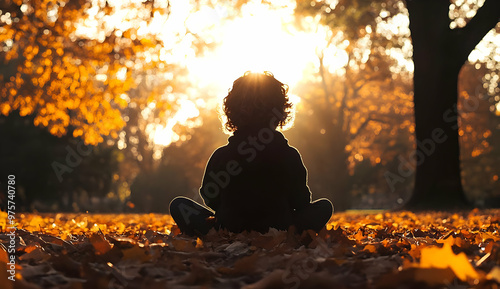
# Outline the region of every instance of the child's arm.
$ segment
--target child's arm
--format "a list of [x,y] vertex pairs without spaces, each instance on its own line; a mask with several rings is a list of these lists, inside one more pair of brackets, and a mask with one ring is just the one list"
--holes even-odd
[[217,211],[220,203],[220,190],[218,186],[214,186],[213,183],[214,184],[211,179],[207,177],[207,173],[205,173],[203,180],[202,185],[200,189],[200,194],[204,201],[205,205],[211,208],[212,210]]
[[205,171],[202,182],[202,185],[200,189],[200,194],[204,201],[205,205],[211,208],[212,210],[217,211],[220,204],[220,193],[221,188],[210,176],[210,172],[215,172],[216,170],[215,162],[214,157],[217,151],[211,156],[208,162]]
[[299,153],[295,148],[289,159],[290,163],[288,167],[290,170],[290,184],[291,198],[290,200],[292,208],[297,210],[306,206],[311,202],[311,193],[307,184],[307,171],[302,161],[301,155]]

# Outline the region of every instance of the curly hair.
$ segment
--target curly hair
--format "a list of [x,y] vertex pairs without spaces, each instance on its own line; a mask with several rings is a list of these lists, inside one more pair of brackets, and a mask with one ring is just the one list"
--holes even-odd
[[268,72],[258,73],[247,71],[240,77],[233,82],[232,88],[224,99],[222,109],[227,118],[225,125],[226,129],[231,132],[241,128],[256,129],[272,126],[281,128],[290,120],[292,104],[289,99],[288,94],[288,86],[275,79],[272,73]]

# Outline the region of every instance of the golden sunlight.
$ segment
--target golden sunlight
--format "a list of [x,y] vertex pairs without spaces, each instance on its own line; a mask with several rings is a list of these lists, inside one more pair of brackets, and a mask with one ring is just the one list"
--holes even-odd
[[[202,100],[206,107],[215,109],[232,85],[233,81],[247,71],[271,71],[277,79],[289,86],[292,100],[295,104],[301,100],[299,96],[293,95],[295,86],[302,80],[309,77],[314,77],[318,70],[320,56],[323,64],[331,74],[342,75],[349,61],[346,49],[350,44],[348,40],[343,38],[343,32],[334,32],[320,23],[319,17],[304,16],[301,20],[299,29],[294,13],[296,6],[295,1],[285,0],[269,2],[258,0],[250,0],[236,12],[234,7],[225,3],[212,2],[208,5],[199,5],[183,0],[169,1],[169,15],[161,15],[157,10],[151,23],[137,20],[144,11],[127,8],[126,1],[113,0],[108,2],[114,7],[114,14],[104,16],[97,8],[88,9],[89,18],[77,32],[84,34],[104,35],[108,31],[119,33],[135,27],[139,36],[153,34],[165,42],[158,55],[150,55],[168,64],[175,64],[188,69],[187,79],[191,86],[189,92],[185,92],[177,113],[165,121],[157,121],[148,125],[151,143],[160,146],[166,146],[183,138],[172,130],[176,124],[186,124],[190,118],[196,118],[199,114],[197,101]],[[378,24],[376,33],[391,35],[396,34],[406,36],[402,48],[389,48],[385,50],[398,64],[391,67],[392,73],[399,73],[403,70],[413,73],[413,63],[409,56],[412,52],[408,13],[401,13],[384,22]],[[488,67],[494,64],[486,60],[491,43],[499,43],[498,35],[490,32],[469,56],[469,61],[485,61]],[[363,59],[369,59],[371,41],[369,33],[359,42],[367,45],[362,55]],[[197,53],[196,42],[200,39],[206,44],[201,44],[202,53]],[[99,28],[98,19],[104,23],[105,30]],[[373,28],[368,25],[365,29],[371,32]],[[129,0],[129,2],[143,2],[139,0]],[[100,3],[104,0],[93,0]]]
[[[329,29],[319,24],[319,20],[309,17],[304,25],[309,31],[300,31],[294,25],[294,15],[295,3],[291,1],[283,1],[284,5],[276,9],[259,1],[252,1],[242,6],[241,11],[237,17],[228,20],[225,15],[230,8],[220,4],[213,7],[203,6],[196,12],[192,13],[188,3],[172,1],[172,9],[177,12],[177,20],[182,19],[179,15],[184,15],[186,21],[176,21],[169,26],[185,25],[190,32],[201,36],[214,45],[214,49],[208,50],[202,56],[197,56],[187,42],[172,55],[175,61],[183,64],[188,69],[190,81],[196,85],[201,97],[214,109],[226,95],[234,80],[247,71],[270,71],[281,81],[290,87],[290,98],[295,107],[300,100],[299,96],[293,94],[293,87],[304,78],[304,72],[307,67],[317,67],[319,53],[325,53],[324,64],[332,70],[338,70],[347,64],[346,52],[340,47],[328,46],[327,39]],[[167,146],[181,137],[171,130],[183,118],[197,116],[196,106],[181,106],[176,116],[168,120],[166,125],[155,125],[151,138],[156,145]],[[293,120],[283,130],[290,128],[293,124]]]
[[[234,13],[233,8],[225,4],[203,5],[195,9],[192,3],[182,0],[169,2],[171,13],[167,18],[156,14],[152,23],[137,22],[135,15],[142,12],[128,9],[126,4],[116,1],[109,1],[115,10],[113,14],[105,17],[105,30],[124,31],[133,27],[138,27],[138,35],[154,34],[164,41],[164,48],[158,58],[167,63],[176,63],[187,68],[189,81],[194,87],[185,97],[191,100],[189,106],[186,101],[179,105],[179,111],[164,124],[150,123],[147,130],[151,141],[157,146],[167,146],[182,138],[172,130],[176,124],[185,124],[188,119],[200,115],[194,102],[200,98],[210,107],[215,108],[230,88],[233,81],[247,71],[271,71],[276,78],[290,87],[291,100],[295,105],[301,98],[293,94],[293,88],[304,76],[306,68],[317,69],[320,55],[324,55],[323,63],[331,72],[339,70],[347,64],[347,57],[343,47],[335,47],[327,42],[330,30],[320,24],[317,18],[307,17],[300,30],[294,24],[295,20],[294,15],[295,1],[282,0],[279,7],[257,1],[250,1],[241,7],[241,11],[234,17],[227,17],[228,13]],[[199,37],[214,47],[198,55],[193,47],[195,37]],[[104,33],[98,29],[96,23],[83,24],[79,32],[95,34]],[[97,10],[89,10],[90,21],[97,22]],[[171,42],[171,34],[187,35]]]
[[[199,12],[201,15],[194,14],[190,19],[188,25],[199,27],[205,19],[203,15],[210,15],[212,23],[216,23],[210,33],[217,46],[214,50],[207,53],[204,57],[189,59],[187,65],[191,76],[196,79],[202,87],[209,85],[218,91],[209,92],[218,98],[223,97],[235,79],[240,76],[246,71],[271,71],[277,79],[292,87],[303,78],[303,72],[307,65],[318,61],[317,50],[318,46],[325,42],[325,34],[315,31],[311,33],[299,31],[293,26],[293,17],[294,3],[290,3],[286,6],[275,9],[258,1],[253,1],[243,6],[239,17],[231,20],[222,20],[216,12],[211,14],[203,10]],[[339,58],[346,57],[339,53]],[[333,57],[332,62],[339,61]]]
[[167,121],[166,125],[156,124],[150,124],[149,129],[149,135],[152,140],[156,145],[163,146],[167,146],[181,139],[181,136],[174,132],[174,126],[178,124],[183,125],[192,126],[196,126],[196,124],[188,123],[190,119],[195,118],[199,116],[199,111],[195,103],[189,100],[182,99],[177,102],[179,106],[179,110]]

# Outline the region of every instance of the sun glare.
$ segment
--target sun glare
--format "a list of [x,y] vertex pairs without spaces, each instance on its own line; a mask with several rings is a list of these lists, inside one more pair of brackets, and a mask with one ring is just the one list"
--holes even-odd
[[[188,70],[188,81],[194,87],[183,95],[185,99],[178,102],[179,106],[177,113],[162,125],[157,121],[148,125],[148,133],[152,142],[159,146],[167,146],[183,138],[172,130],[178,124],[187,124],[199,115],[197,100],[203,100],[207,107],[215,108],[231,87],[233,81],[248,71],[260,72],[269,71],[279,80],[289,86],[292,103],[297,104],[301,98],[294,94],[294,87],[303,79],[314,75],[318,71],[320,56],[329,73],[342,75],[349,59],[346,49],[350,44],[348,40],[343,38],[342,32],[338,32],[334,35],[331,29],[320,24],[319,18],[309,16],[301,18],[301,29],[297,28],[294,12],[296,4],[293,0],[271,1],[251,0],[241,6],[240,11],[234,12],[235,8],[228,4],[196,5],[191,1],[179,0],[168,2],[169,15],[162,15],[156,10],[151,24],[141,19],[145,12],[138,9],[129,9],[127,1],[111,0],[109,2],[114,8],[114,14],[104,16],[96,6],[88,10],[89,17],[78,31],[79,34],[93,34],[103,39],[106,31],[114,31],[118,34],[135,27],[139,36],[151,34],[162,40],[164,44],[158,57],[162,61],[182,66]],[[385,50],[399,64],[390,68],[393,73],[399,73],[404,69],[409,72],[413,72],[413,63],[409,57],[412,50],[407,13],[401,13],[388,21],[379,23],[375,32],[379,34],[407,36],[402,48],[393,48]],[[485,61],[492,43],[500,43],[497,34],[490,32],[469,56],[469,62]],[[360,39],[358,45],[367,46],[362,55],[363,62],[369,58],[371,41],[369,33],[364,39]],[[198,37],[213,48],[197,53],[194,47]],[[103,19],[106,29],[99,29],[98,20]],[[121,77],[128,71],[122,70],[117,76]],[[129,2],[143,3],[141,0],[129,0]],[[367,25],[366,30],[372,32],[372,27]],[[102,0],[93,0],[94,5]],[[500,112],[500,105],[495,108]],[[487,65],[493,65],[491,60]]]
[[[182,124],[199,115],[196,99],[201,99],[210,107],[215,107],[231,88],[233,81],[248,71],[260,72],[267,71],[273,73],[276,78],[290,87],[291,100],[295,105],[300,101],[300,97],[293,94],[295,85],[318,70],[320,56],[323,64],[331,74],[342,75],[349,59],[346,49],[350,44],[340,31],[334,36],[331,29],[320,24],[319,18],[305,17],[301,20],[301,28],[296,28],[294,12],[296,1],[282,0],[278,6],[258,0],[252,0],[242,6],[240,10],[232,18],[227,16],[235,12],[226,4],[200,5],[196,7],[188,0],[169,1],[171,14],[166,18],[156,14],[152,23],[136,20],[142,12],[129,9],[118,0],[114,0],[115,14],[106,17],[107,28],[123,31],[132,27],[138,27],[138,35],[154,34],[164,41],[164,46],[160,52],[159,59],[166,62],[179,64],[189,70],[188,78],[193,87],[191,91],[185,94],[186,99],[179,102],[179,111],[163,125],[154,123],[149,126],[149,132],[152,142],[160,146],[166,146],[182,138],[172,130],[176,124]],[[408,15],[403,13],[394,17],[390,21],[378,24],[376,33],[391,35],[396,34],[408,37],[401,49],[388,49],[387,53],[400,64],[390,68],[393,73],[399,73],[404,69],[411,73],[413,69],[413,62],[406,56],[411,55],[412,49],[408,24]],[[97,10],[90,9],[89,14],[91,23],[85,23],[86,29],[82,29],[81,33],[103,33],[103,31],[91,31],[98,17]],[[481,44],[469,56],[469,61],[476,61],[485,57],[488,45]],[[199,54],[195,53],[194,43],[197,37],[214,47]],[[357,44],[365,43],[367,48],[362,56],[363,60],[369,59],[371,40],[368,35]],[[498,39],[493,39],[491,31],[482,43],[498,43]],[[173,41],[172,35],[185,35]],[[372,31],[372,27],[367,25],[366,30]]]
[[[185,123],[189,119],[199,115],[198,109],[194,103],[201,98],[210,106],[215,107],[226,94],[233,81],[248,71],[260,72],[269,71],[279,80],[289,86],[291,99],[294,104],[300,102],[300,97],[293,94],[294,86],[303,79],[306,68],[318,67],[320,53],[324,56],[323,63],[333,73],[340,71],[347,63],[347,55],[343,47],[328,46],[326,39],[330,30],[319,24],[318,18],[306,17],[304,24],[310,31],[300,30],[294,26],[295,18],[294,13],[295,1],[283,0],[272,4],[257,0],[248,1],[234,17],[227,17],[235,8],[226,4],[204,5],[196,6],[190,1],[181,0],[169,1],[170,13],[167,17],[156,12],[151,23],[141,20],[145,12],[139,9],[129,9],[130,3],[140,3],[140,0],[121,1],[113,0],[109,1],[115,12],[110,15],[105,15],[97,9],[102,0],[94,0],[93,6],[88,12],[89,17],[78,30],[78,34],[94,34],[101,38],[110,31],[120,34],[129,29],[136,27],[138,36],[155,35],[165,43],[160,52],[159,59],[168,63],[175,63],[187,68],[189,81],[196,88],[185,95],[189,102],[181,101],[179,111],[163,125],[152,123],[148,125],[147,132],[155,145],[166,146],[182,138],[173,131],[174,125]],[[204,41],[215,46],[198,56],[193,47],[196,37],[200,37]],[[103,21],[105,30],[99,28],[98,21]],[[174,40],[172,35],[182,35]]]
[[[212,30],[212,36],[218,47],[213,51],[208,52],[204,57],[191,59],[187,65],[191,76],[195,78],[201,86],[210,85],[218,90],[212,93],[219,97],[223,97],[235,79],[240,76],[246,71],[253,71],[257,72],[268,71],[272,72],[277,79],[292,87],[303,78],[303,72],[307,64],[318,60],[315,50],[319,43],[324,39],[324,35],[297,31],[292,25],[293,17],[293,7],[274,9],[260,2],[251,2],[242,7],[241,15],[235,19],[227,21]],[[194,19],[188,23],[192,25],[199,26],[203,18],[193,15]]]
[[[293,88],[304,76],[305,68],[312,63],[318,62],[318,48],[326,49],[326,34],[328,29],[321,27],[316,27],[315,33],[300,31],[293,26],[295,4],[291,2],[278,9],[274,9],[260,1],[252,1],[242,7],[241,11],[237,17],[229,20],[225,19],[228,7],[222,6],[211,7],[205,6],[200,8],[197,12],[190,14],[188,4],[182,1],[173,1],[172,11],[182,15],[187,15],[185,21],[175,21],[176,25],[185,25],[190,32],[202,36],[206,41],[215,45],[215,49],[207,51],[199,57],[189,49],[189,42],[174,53],[178,59],[174,59],[183,64],[188,69],[190,81],[198,86],[201,95],[208,103],[217,104],[221,98],[225,97],[234,80],[248,71],[260,72],[267,71],[273,73],[276,78],[290,87],[290,98],[295,107],[301,98],[293,93]],[[196,106],[181,106],[177,115],[168,121],[166,125],[156,125],[152,137],[153,142],[158,145],[166,146],[179,140],[179,136],[171,129],[178,123],[182,123],[178,118],[192,117],[198,113]],[[329,46],[324,62],[332,69],[339,69],[348,63],[345,50]],[[293,120],[289,125],[286,129],[293,125]]]
[[167,146],[174,142],[180,140],[181,138],[174,130],[174,126],[178,124],[183,125],[188,125],[188,121],[193,118],[199,116],[199,111],[195,103],[189,100],[182,99],[178,101],[179,108],[175,115],[167,121],[166,125],[158,124],[150,124],[150,130],[151,130],[149,134],[155,144],[161,146]]

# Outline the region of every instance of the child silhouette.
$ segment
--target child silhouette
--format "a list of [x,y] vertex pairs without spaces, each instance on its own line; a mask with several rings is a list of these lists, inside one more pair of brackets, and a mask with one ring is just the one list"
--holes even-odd
[[243,76],[234,81],[233,86],[223,101],[223,111],[227,119],[224,127],[234,134],[228,138],[228,144],[217,149],[208,161],[200,190],[201,195],[206,205],[216,213],[188,198],[178,196],[170,204],[170,213],[182,232],[189,235],[204,235],[212,228],[223,228],[233,232],[252,231],[267,232],[271,227],[281,230],[286,230],[293,225],[300,231],[310,229],[317,231],[324,227],[332,215],[333,207],[329,200],[321,199],[311,203],[311,193],[307,185],[307,172],[298,151],[289,145],[283,134],[277,131],[277,127],[283,127],[291,118],[291,104],[287,95],[288,87],[274,78],[270,72],[260,73],[246,72]]

